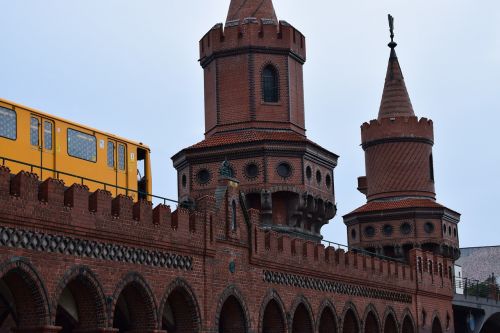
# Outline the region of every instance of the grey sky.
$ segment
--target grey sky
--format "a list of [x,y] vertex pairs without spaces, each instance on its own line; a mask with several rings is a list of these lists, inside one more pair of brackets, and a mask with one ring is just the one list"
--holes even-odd
[[[306,121],[309,138],[341,156],[334,176],[339,213],[323,230],[326,239],[346,243],[346,238],[341,216],[365,202],[364,196],[356,191],[356,178],[364,174],[364,160],[360,142],[360,124],[377,116],[389,52],[387,14],[395,16],[397,51],[416,114],[432,118],[435,126],[434,158],[438,201],[463,214],[460,229],[461,246],[499,245],[500,221],[497,216],[500,161],[498,138],[500,119],[500,2],[496,0],[355,0],[345,1],[323,0],[273,0],[278,18],[286,20],[307,36],[308,60],[305,66]],[[176,176],[170,158],[176,151],[202,140],[204,132],[202,71],[198,64],[198,40],[216,23],[225,21],[229,0],[42,0],[0,0],[0,42],[0,96],[47,112],[148,144],[152,149],[154,193],[176,198]]]

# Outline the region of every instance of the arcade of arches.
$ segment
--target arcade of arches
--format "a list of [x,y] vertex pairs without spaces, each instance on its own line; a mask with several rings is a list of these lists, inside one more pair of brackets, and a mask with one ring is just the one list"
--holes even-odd
[[[114,332],[148,332],[160,329],[165,332],[174,333],[190,333],[199,332],[201,319],[196,297],[187,284],[174,284],[167,292],[157,308],[154,296],[145,281],[138,275],[122,281],[115,290],[114,302],[108,304],[101,287],[90,271],[76,270],[62,281],[54,296],[57,302],[53,303],[54,312],[51,320],[49,312],[50,305],[42,281],[37,280],[38,276],[20,264],[4,273],[0,280],[0,332],[8,332],[13,329],[50,326],[48,323],[60,327],[59,332],[68,333],[72,332],[97,331],[105,332],[109,328]],[[380,333],[381,320],[374,309],[367,308],[365,319],[361,321],[353,303],[339,315],[329,301],[315,313],[305,298],[297,301],[288,314],[278,295],[276,297],[271,298],[262,304],[258,333]],[[247,333],[252,329],[246,306],[246,301],[240,296],[229,293],[219,305],[215,322],[219,333]],[[414,321],[408,313],[399,324],[394,314],[387,308],[382,333],[397,333],[400,326],[402,333],[414,333]],[[442,333],[441,323],[436,316],[432,325],[432,333]],[[107,313],[112,313],[112,317],[107,319]]]

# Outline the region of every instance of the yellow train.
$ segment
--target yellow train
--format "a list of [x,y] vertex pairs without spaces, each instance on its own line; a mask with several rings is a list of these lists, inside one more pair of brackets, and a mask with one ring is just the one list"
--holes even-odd
[[0,98],[0,162],[10,168],[14,174],[22,170],[35,172],[42,181],[50,177],[61,179],[68,185],[75,183],[80,183],[88,186],[91,191],[98,189],[106,189],[115,195],[120,194],[127,194],[135,199],[144,198],[151,200],[152,182],[150,163],[150,149],[141,143],[136,143],[108,133],[100,131],[35,110]]

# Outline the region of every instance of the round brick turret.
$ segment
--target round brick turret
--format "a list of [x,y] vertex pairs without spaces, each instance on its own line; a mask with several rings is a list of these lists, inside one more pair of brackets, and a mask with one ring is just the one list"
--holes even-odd
[[359,181],[366,183],[360,188],[367,196],[368,201],[377,200],[384,200],[413,197],[435,199],[435,193],[432,156],[433,136],[433,122],[425,118],[418,119],[414,116],[405,117],[399,116],[390,118],[383,118],[366,123],[361,127],[362,145],[365,152],[366,178]]
[[365,153],[366,175],[358,179],[358,190],[367,196],[367,203],[343,217],[348,229],[349,245],[379,254],[408,260],[410,251],[416,247],[455,259],[459,256],[458,235],[457,226],[461,215],[436,202],[434,179],[432,147],[434,143],[433,122],[426,118],[419,118],[415,115],[395,50],[397,44],[391,41],[391,50],[380,108],[377,118],[361,126],[362,147]]

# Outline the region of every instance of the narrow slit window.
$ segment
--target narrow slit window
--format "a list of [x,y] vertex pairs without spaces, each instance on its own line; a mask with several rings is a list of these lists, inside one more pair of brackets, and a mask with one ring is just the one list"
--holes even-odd
[[108,167],[114,168],[115,164],[115,147],[113,142],[109,141],[108,140],[107,147],[107,163]]
[[264,102],[269,103],[274,103],[278,102],[279,98],[278,74],[276,69],[273,65],[269,65],[264,68],[262,75],[263,98]]
[[430,178],[433,183],[434,181],[434,175],[433,160],[433,156],[432,153],[429,157],[429,162]]
[[39,122],[38,118],[34,117],[31,117],[30,122],[30,144],[33,146],[39,146]]
[[44,143],[44,148],[47,150],[52,150],[53,142],[53,127],[51,122],[49,121],[44,121],[44,139],[43,137]]
[[235,231],[237,227],[236,218],[236,203],[233,199],[231,206],[231,230],[234,231]]
[[118,169],[124,171],[125,169],[125,162],[126,156],[125,147],[123,144],[119,144],[118,147]]
[[7,139],[16,140],[17,136],[17,116],[15,111],[13,110],[2,107],[0,107],[0,137],[9,138]]

